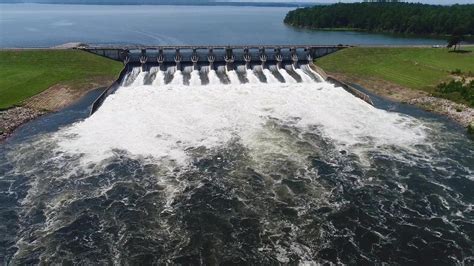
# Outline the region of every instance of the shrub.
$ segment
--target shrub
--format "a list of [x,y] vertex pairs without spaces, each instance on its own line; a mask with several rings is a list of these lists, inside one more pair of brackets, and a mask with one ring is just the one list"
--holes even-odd
[[461,75],[462,73],[463,72],[459,69],[458,69],[451,71],[451,74],[456,75]]
[[453,80],[448,83],[442,83],[438,85],[434,94],[439,97],[445,98],[453,101],[463,103],[469,106],[474,107],[474,80],[466,84],[464,79],[460,81]]

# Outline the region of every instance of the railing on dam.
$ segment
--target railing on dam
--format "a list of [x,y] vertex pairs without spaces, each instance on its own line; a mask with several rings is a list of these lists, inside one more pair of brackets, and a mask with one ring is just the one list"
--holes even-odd
[[211,63],[218,62],[239,62],[250,63],[270,61],[294,61],[302,60],[307,61],[327,55],[350,46],[340,45],[257,45],[209,46],[94,46],[86,45],[78,48],[95,54],[126,63],[156,63],[160,64],[165,63],[182,63],[190,62],[195,64],[205,62]]

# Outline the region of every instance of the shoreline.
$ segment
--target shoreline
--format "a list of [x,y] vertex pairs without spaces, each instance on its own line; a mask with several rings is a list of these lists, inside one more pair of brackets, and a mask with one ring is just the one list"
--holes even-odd
[[74,90],[67,86],[57,84],[40,93],[26,100],[24,104],[0,111],[0,144],[6,141],[17,129],[23,125],[44,115],[56,112],[71,106],[79,101],[91,91],[109,86],[101,86],[98,84],[79,90]]
[[43,115],[49,113],[46,111],[42,111],[27,107],[22,106],[18,106],[6,110],[0,111],[0,144],[8,139],[14,132],[18,128],[24,124],[37,118]]
[[[285,23],[285,25],[298,29],[308,30],[313,31],[325,31],[348,32],[352,32],[372,34],[376,34],[392,36],[402,38],[424,38],[433,40],[437,40],[446,42],[446,40],[452,35],[446,34],[423,34],[405,33],[401,33],[389,31],[373,31],[364,29],[356,28],[316,28],[308,26],[302,26],[289,23]],[[474,35],[466,35],[465,45],[474,45]]]
[[445,99],[432,96],[427,92],[406,88],[381,79],[373,78],[369,78],[363,79],[339,73],[328,72],[328,75],[345,83],[358,85],[380,97],[396,102],[415,106],[423,110],[445,116],[469,130],[474,127],[474,109],[463,104],[458,103]]

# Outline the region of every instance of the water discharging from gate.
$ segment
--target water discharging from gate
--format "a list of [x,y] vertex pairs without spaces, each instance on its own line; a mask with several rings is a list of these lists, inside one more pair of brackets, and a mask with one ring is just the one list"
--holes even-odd
[[239,67],[234,70],[184,67],[180,72],[172,67],[164,70],[154,67],[144,72],[139,66],[128,73],[122,84],[91,117],[26,143],[15,144],[5,155],[1,168],[9,185],[0,186],[17,196],[7,204],[13,210],[3,223],[15,229],[2,231],[6,244],[2,248],[5,260],[17,264],[39,263],[128,264],[157,263],[207,264],[234,263],[269,264],[297,262],[386,263],[402,264],[418,260],[420,254],[427,254],[426,261],[460,262],[473,255],[468,226],[472,215],[473,198],[461,187],[473,187],[473,152],[459,133],[446,133],[441,124],[375,108],[338,87],[319,80],[318,75],[305,66],[295,69],[291,66],[262,68],[257,66],[251,69]]

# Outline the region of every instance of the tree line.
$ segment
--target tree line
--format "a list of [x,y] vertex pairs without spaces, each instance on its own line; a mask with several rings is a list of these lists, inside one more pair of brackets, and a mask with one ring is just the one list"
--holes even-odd
[[474,4],[444,6],[413,3],[339,3],[337,4],[297,9],[289,12],[284,19],[285,23],[292,26],[316,29],[345,29],[362,30],[374,32],[385,32],[407,34],[453,35],[453,33],[467,35],[474,35]]

